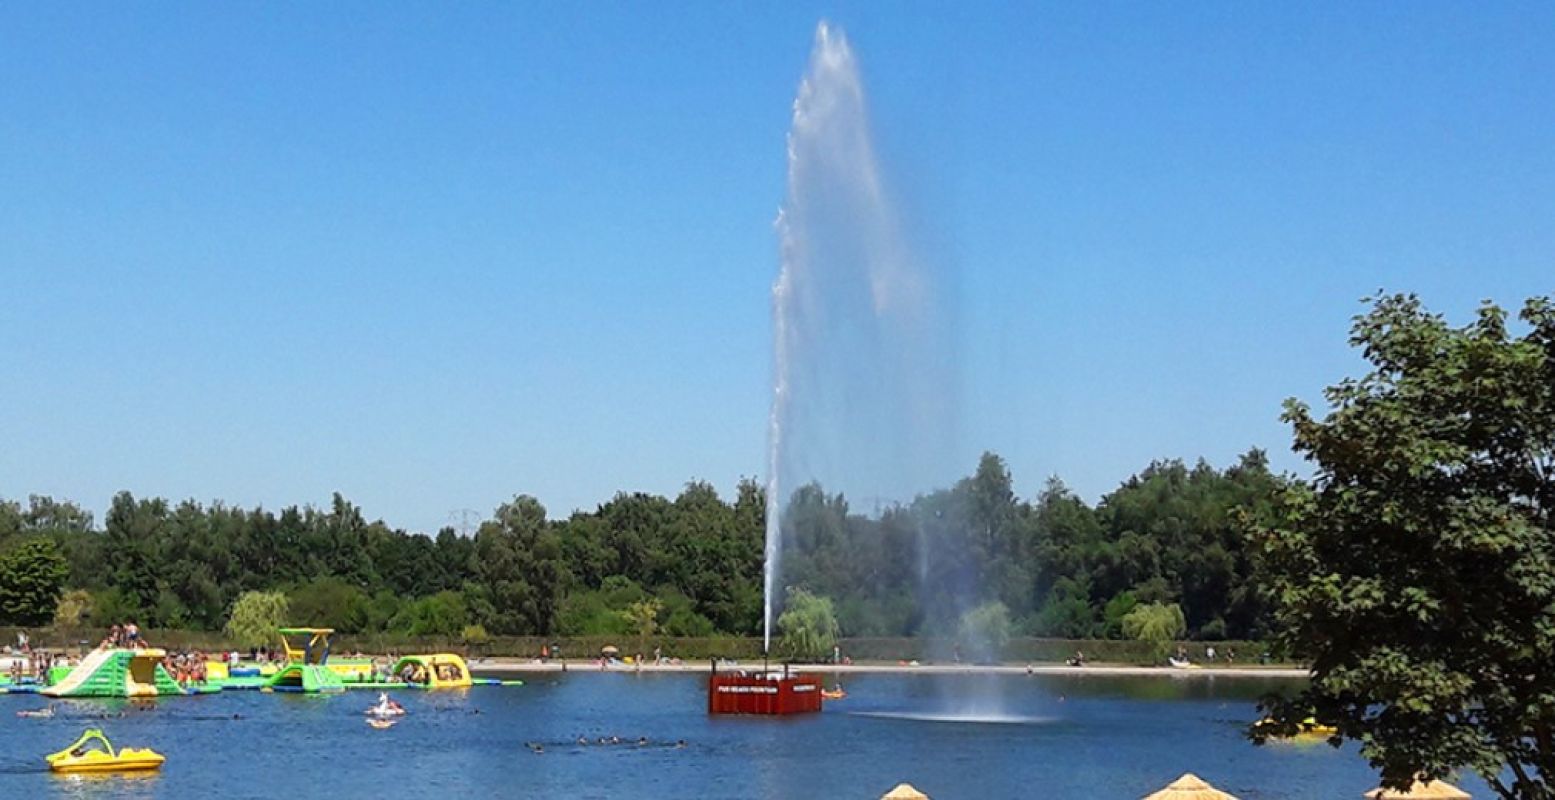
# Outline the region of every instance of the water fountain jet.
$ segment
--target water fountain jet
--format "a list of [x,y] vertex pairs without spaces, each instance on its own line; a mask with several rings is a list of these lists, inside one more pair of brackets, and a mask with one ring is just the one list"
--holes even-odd
[[954,426],[951,340],[941,280],[912,246],[880,161],[871,129],[860,68],[844,33],[824,22],[818,24],[808,68],[796,94],[787,146],[787,194],[775,223],[780,243],[781,268],[773,287],[774,375],[769,431],[762,647],[769,652],[781,580],[785,494],[812,482],[849,496],[903,502],[932,486],[949,463]]

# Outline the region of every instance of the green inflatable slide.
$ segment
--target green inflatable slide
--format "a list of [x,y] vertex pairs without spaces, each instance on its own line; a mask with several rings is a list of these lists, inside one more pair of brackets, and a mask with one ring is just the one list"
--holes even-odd
[[119,648],[101,648],[93,651],[60,681],[41,690],[42,694],[54,697],[140,697],[185,694],[183,690],[161,664],[166,651],[151,648],[135,650]]

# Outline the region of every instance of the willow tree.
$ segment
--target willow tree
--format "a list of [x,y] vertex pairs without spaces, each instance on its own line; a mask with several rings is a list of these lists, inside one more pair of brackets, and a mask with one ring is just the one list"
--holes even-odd
[[1280,645],[1311,662],[1312,680],[1299,696],[1267,700],[1266,709],[1288,729],[1310,714],[1356,741],[1388,786],[1403,788],[1418,776],[1438,779],[1459,768],[1473,769],[1503,798],[1551,798],[1555,787],[1555,307],[1548,298],[1528,301],[1515,324],[1501,308],[1485,303],[1472,324],[1456,328],[1409,296],[1378,296],[1372,309],[1355,320],[1351,340],[1372,367],[1365,377],[1343,381],[1327,390],[1328,413],[1319,419],[1302,403],[1287,400],[1285,419],[1294,427],[1295,449],[1314,463],[1314,478],[1285,490],[1278,522],[1251,531],[1275,610]]
[[1163,662],[1168,656],[1172,643],[1185,636],[1187,628],[1184,613],[1178,604],[1151,603],[1137,606],[1121,618],[1122,632],[1130,638],[1150,644],[1152,658],[1155,663]]
[[782,636],[782,646],[794,659],[815,661],[824,660],[838,641],[839,629],[832,600],[827,597],[818,596],[800,588],[789,588],[784,611],[777,620],[777,627]]

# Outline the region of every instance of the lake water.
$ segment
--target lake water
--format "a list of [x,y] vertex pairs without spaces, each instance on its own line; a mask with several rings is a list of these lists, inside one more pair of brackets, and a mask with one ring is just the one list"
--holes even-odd
[[[876,798],[904,780],[937,799],[1034,797],[1058,799],[1139,798],[1190,770],[1245,800],[1354,798],[1376,785],[1376,775],[1351,748],[1286,744],[1256,748],[1241,736],[1260,694],[1283,685],[1277,681],[1239,678],[1005,677],[849,675],[846,700],[828,702],[823,714],[785,719],[710,717],[705,713],[705,675],[585,673],[535,675],[526,686],[398,694],[411,713],[388,731],[369,728],[361,715],[376,695],[363,691],[325,697],[235,692],[134,704],[123,701],[55,701],[59,713],[52,719],[17,719],[14,711],[44,706],[45,697],[0,696],[0,792],[17,797],[285,798],[330,795],[367,798],[508,797]],[[54,776],[44,769],[42,756],[67,745],[85,728],[96,725],[118,745],[149,746],[169,757],[161,773],[138,778]],[[620,737],[624,744],[578,746],[579,738]],[[1478,798],[1490,795],[1476,779],[1460,783]],[[953,721],[970,713],[996,722]]]

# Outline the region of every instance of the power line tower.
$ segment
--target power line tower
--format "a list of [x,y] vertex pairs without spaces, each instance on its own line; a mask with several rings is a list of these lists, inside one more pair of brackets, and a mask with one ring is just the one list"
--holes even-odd
[[458,531],[462,536],[469,537],[472,531],[480,521],[481,515],[478,511],[468,508],[461,508],[450,511],[448,515],[448,520]]

